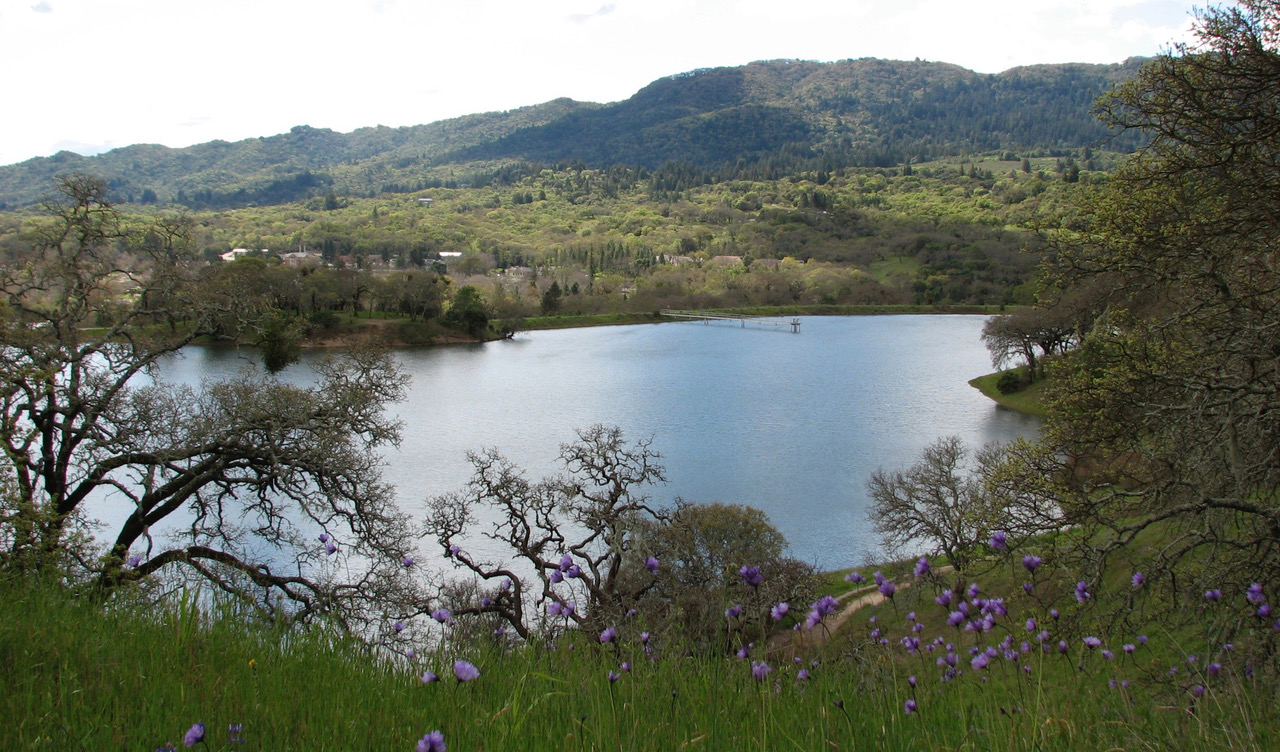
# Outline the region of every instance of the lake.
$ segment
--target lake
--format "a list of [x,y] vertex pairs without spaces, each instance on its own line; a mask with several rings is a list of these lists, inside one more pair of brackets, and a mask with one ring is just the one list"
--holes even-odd
[[[804,317],[801,333],[735,324],[689,322],[531,332],[488,344],[401,350],[398,359],[412,379],[408,399],[392,408],[404,422],[402,446],[387,453],[386,479],[396,485],[404,509],[422,510],[424,497],[460,488],[471,475],[465,452],[494,445],[534,479],[557,471],[558,445],[574,440],[574,429],[600,423],[620,426],[629,439],[652,438],[670,482],[650,490],[654,499],[747,504],[765,511],[790,542],[791,554],[826,570],[855,565],[879,556],[878,540],[867,519],[867,479],[873,470],[910,465],[923,447],[941,435],[957,435],[974,447],[1036,433],[1039,421],[995,405],[965,382],[992,370],[980,337],[984,316],[907,315],[854,317]],[[164,377],[194,382],[233,373],[252,353],[226,348],[189,348],[184,357],[165,363]],[[283,377],[306,380],[306,362],[324,353],[310,352]]]

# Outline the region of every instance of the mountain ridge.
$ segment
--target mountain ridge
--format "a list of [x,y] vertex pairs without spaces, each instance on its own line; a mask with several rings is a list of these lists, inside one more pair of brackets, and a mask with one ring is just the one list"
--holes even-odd
[[[108,180],[120,200],[222,208],[259,203],[285,203],[331,191],[352,195],[371,195],[388,190],[412,190],[434,180],[469,180],[471,173],[515,160],[537,163],[579,162],[594,168],[620,164],[655,169],[670,162],[710,169],[769,161],[820,160],[833,166],[888,166],[967,152],[1071,149],[1115,139],[1090,113],[1093,101],[1107,88],[1134,75],[1142,58],[1106,65],[1072,63],[1020,66],[998,74],[982,74],[948,63],[861,58],[840,61],[766,60],[740,66],[692,70],[655,80],[624,100],[603,104],[560,98],[510,111],[481,113],[414,126],[371,126],[344,133],[301,125],[281,134],[232,142],[215,141],[179,148],[139,143],[88,157],[66,152],[0,167],[0,209],[35,204],[49,191],[56,175],[74,171],[91,172]],[[1110,143],[1123,152],[1139,143],[1130,133]]]

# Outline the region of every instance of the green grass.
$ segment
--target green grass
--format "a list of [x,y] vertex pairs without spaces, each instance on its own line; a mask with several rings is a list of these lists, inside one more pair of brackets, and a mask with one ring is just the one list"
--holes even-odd
[[971,379],[968,383],[999,404],[1019,412],[1040,417],[1047,417],[1047,410],[1044,399],[1051,384],[1051,379],[1041,379],[1017,392],[1009,394],[1001,394],[996,385],[1003,371]]
[[[1245,676],[1233,655],[1200,650],[1201,663],[1189,663],[1181,646],[1164,644],[1157,629],[1137,657],[1108,662],[1080,645],[1086,610],[1064,606],[1063,624],[1044,622],[1073,646],[1067,656],[1033,650],[1015,661],[995,660],[988,669],[971,669],[965,646],[1030,639],[1020,621],[1060,590],[1051,560],[1038,577],[1036,598],[1009,595],[1010,614],[988,638],[945,627],[945,610],[931,601],[942,585],[919,583],[876,612],[887,646],[871,638],[865,612],[852,618],[841,639],[795,663],[789,654],[753,650],[750,659],[694,657],[660,637],[649,657],[636,637],[642,625],[621,624],[619,643],[602,646],[594,634],[570,633],[517,648],[479,639],[428,650],[414,660],[393,659],[320,631],[283,633],[228,613],[212,619],[188,603],[156,610],[121,598],[108,609],[76,599],[60,587],[0,582],[0,671],[7,690],[0,699],[0,749],[151,750],[176,742],[197,721],[207,726],[207,749],[410,750],[427,731],[443,730],[450,750],[914,749],[1102,749],[1106,748],[1269,749],[1280,743],[1268,686]],[[936,661],[941,649],[908,654],[899,639],[913,633],[927,644],[936,634],[960,646],[962,674],[945,682]],[[994,560],[980,578],[989,598],[1022,579],[1013,561]],[[463,685],[452,678],[450,667],[460,657],[479,666],[481,678]],[[752,677],[751,662],[765,660],[773,669],[763,682]],[[244,745],[228,744],[228,724],[242,724]],[[1221,657],[1226,669],[1217,677],[1205,676],[1202,666]],[[1157,681],[1175,661],[1185,672],[1177,681]],[[419,677],[428,668],[446,679],[425,685]],[[1129,689],[1108,689],[1111,678],[1135,680]],[[1198,701],[1186,691],[1194,684],[1209,687]],[[1242,661],[1249,637],[1237,631]],[[1127,634],[1104,635],[1114,648]],[[919,634],[908,631],[912,623],[927,624]]]

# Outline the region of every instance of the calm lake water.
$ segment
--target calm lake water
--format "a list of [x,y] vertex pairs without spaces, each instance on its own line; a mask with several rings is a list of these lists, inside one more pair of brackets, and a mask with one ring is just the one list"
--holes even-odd
[[[942,435],[956,434],[973,446],[1036,433],[1038,421],[996,406],[965,382],[992,369],[979,337],[985,316],[804,317],[801,333],[749,326],[691,322],[534,332],[483,345],[402,350],[398,357],[412,380],[408,400],[393,407],[404,423],[402,447],[387,453],[386,479],[397,486],[401,504],[408,511],[422,510],[424,497],[460,488],[471,476],[465,452],[494,445],[533,479],[557,472],[558,445],[574,440],[574,429],[600,423],[620,426],[629,439],[653,438],[670,482],[650,490],[656,500],[742,503],[764,510],[791,544],[791,554],[826,569],[850,566],[877,556],[879,544],[867,520],[867,480],[872,470],[910,465],[925,445]],[[193,348],[182,358],[165,364],[164,377],[191,381],[233,373],[251,354],[228,349]],[[309,353],[284,376],[305,380],[306,361],[323,354]]]

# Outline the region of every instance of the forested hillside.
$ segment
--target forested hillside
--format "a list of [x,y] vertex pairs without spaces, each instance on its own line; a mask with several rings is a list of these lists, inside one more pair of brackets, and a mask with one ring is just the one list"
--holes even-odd
[[1111,141],[1112,133],[1091,115],[1092,101],[1112,85],[1135,74],[1140,60],[1113,65],[1055,65],[1018,68],[996,75],[979,74],[949,64],[865,59],[838,62],[766,61],[739,67],[695,71],[655,81],[625,101],[604,105],[559,100],[502,113],[488,113],[413,127],[370,127],[344,134],[300,125],[288,133],[232,143],[217,141],[181,149],[139,144],[88,158],[66,152],[0,168],[0,208],[21,208],[49,193],[54,175],[89,172],[108,180],[118,201],[215,209],[282,204],[328,194],[364,197],[436,187],[464,187],[486,182],[495,167],[512,160],[602,168],[618,165],[685,172],[701,182],[734,178],[776,178],[798,172],[846,167],[895,167],[951,155],[999,151],[1056,156],[1085,147],[1129,152],[1139,141],[1131,133]]

